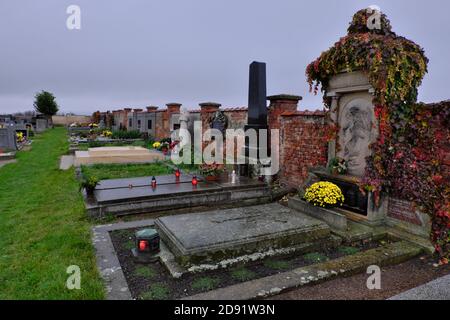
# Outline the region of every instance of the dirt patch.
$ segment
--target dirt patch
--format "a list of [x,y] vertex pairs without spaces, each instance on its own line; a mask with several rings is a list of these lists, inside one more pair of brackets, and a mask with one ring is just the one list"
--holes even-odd
[[398,265],[381,268],[381,290],[369,290],[366,285],[368,274],[360,274],[345,278],[339,278],[319,284],[311,286],[307,286],[269,298],[275,300],[359,300],[386,299],[400,293],[428,282],[445,275],[450,274],[450,265],[434,267],[436,260],[428,256],[422,256]]
[[333,249],[326,249],[306,254],[296,254],[284,257],[270,258],[227,269],[209,271],[198,274],[186,274],[179,279],[172,278],[161,263],[157,262],[146,264],[136,263],[132,256],[131,249],[134,245],[134,233],[139,229],[127,229],[110,232],[112,241],[133,298],[140,299],[177,299],[250,280],[260,278],[313,264],[375,248],[390,243],[386,240],[376,241],[364,241],[355,243],[350,246],[343,246]]

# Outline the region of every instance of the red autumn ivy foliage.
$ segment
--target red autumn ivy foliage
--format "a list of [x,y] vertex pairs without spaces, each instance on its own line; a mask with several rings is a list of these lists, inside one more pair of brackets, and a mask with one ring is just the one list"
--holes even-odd
[[[381,28],[370,30],[366,24],[371,14],[365,8],[355,14],[348,30],[348,34],[337,42],[306,68],[306,75],[312,91],[317,94],[319,85],[324,92],[331,77],[342,72],[364,71],[375,91],[374,96],[375,115],[378,121],[379,129],[378,141],[371,145],[372,154],[368,159],[366,171],[362,184],[363,190],[373,192],[376,203],[382,191],[394,196],[411,201],[422,211],[430,215],[432,223],[431,239],[442,262],[448,262],[450,251],[450,206],[449,202],[450,184],[448,175],[449,169],[445,166],[443,153],[450,138],[450,101],[428,105],[416,103],[417,97],[417,89],[427,71],[428,60],[420,47],[412,41],[396,35],[391,29],[390,23],[385,15],[381,13]],[[328,98],[324,97],[325,104],[329,107],[331,102]],[[330,131],[335,133],[336,129],[332,126]]]

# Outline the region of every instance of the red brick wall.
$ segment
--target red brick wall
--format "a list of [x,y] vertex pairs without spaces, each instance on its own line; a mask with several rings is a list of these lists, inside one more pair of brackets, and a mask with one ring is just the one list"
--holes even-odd
[[287,185],[297,188],[304,182],[308,175],[308,171],[311,167],[322,166],[326,165],[327,157],[327,143],[324,137],[324,113],[319,111],[313,112],[303,111],[305,112],[286,112],[280,115],[280,168],[279,177],[281,182]]

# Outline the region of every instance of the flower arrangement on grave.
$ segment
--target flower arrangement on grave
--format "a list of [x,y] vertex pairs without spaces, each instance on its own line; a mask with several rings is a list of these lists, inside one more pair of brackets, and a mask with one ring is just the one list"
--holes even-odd
[[221,173],[223,173],[225,169],[223,164],[218,164],[214,162],[215,163],[209,164],[205,163],[199,166],[199,173],[203,176],[208,180],[217,180]]
[[17,132],[16,134],[16,138],[17,142],[22,143],[25,139],[23,132]]
[[[420,46],[405,38],[397,35],[392,31],[390,23],[385,14],[380,13],[380,28],[368,28],[372,14],[366,8],[355,13],[347,34],[307,67],[306,72],[311,91],[317,93],[320,85],[323,92],[327,88],[329,79],[340,72],[361,70],[367,75],[370,83],[375,90],[373,103],[379,131],[377,141],[370,146],[372,151],[371,155],[367,160],[366,172],[361,183],[361,191],[372,192],[376,204],[378,206],[381,193],[386,192],[393,196],[412,201],[419,210],[430,215],[432,224],[431,238],[441,263],[448,263],[450,256],[450,180],[438,178],[445,176],[442,156],[436,150],[436,145],[440,144],[441,139],[449,139],[449,131],[439,132],[438,128],[446,128],[450,127],[450,103],[446,102],[437,103],[432,106],[417,102],[418,87],[427,71],[428,60]],[[331,98],[324,96],[324,102],[329,109],[331,103]],[[435,123],[442,123],[439,127]]]
[[113,131],[105,130],[102,132],[102,136],[105,137],[109,138],[112,137],[113,133],[111,132]]
[[344,201],[344,197],[340,188],[336,185],[330,182],[323,181],[312,184],[306,191],[304,195],[304,199],[315,206],[326,207],[332,207],[341,206]]
[[159,149],[161,145],[161,143],[157,141],[158,142],[154,142],[152,145],[153,148],[155,149]]
[[89,177],[84,176],[82,179],[82,181],[80,183],[80,192],[83,188],[85,189],[87,194],[90,195],[92,195],[93,194],[95,189],[99,182],[99,180],[97,177],[93,176],[87,176]]
[[91,129],[98,128],[98,124],[94,123],[91,123],[88,125]]
[[333,158],[330,163],[329,166],[329,171],[333,174],[345,174],[347,173],[348,167],[347,163],[344,159],[338,158]]

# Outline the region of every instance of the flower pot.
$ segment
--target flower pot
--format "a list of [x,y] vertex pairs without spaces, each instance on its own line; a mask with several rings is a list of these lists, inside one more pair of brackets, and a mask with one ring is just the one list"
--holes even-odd
[[214,176],[208,175],[210,176],[205,176],[205,179],[208,181],[217,181],[219,180],[219,176],[215,175]]

